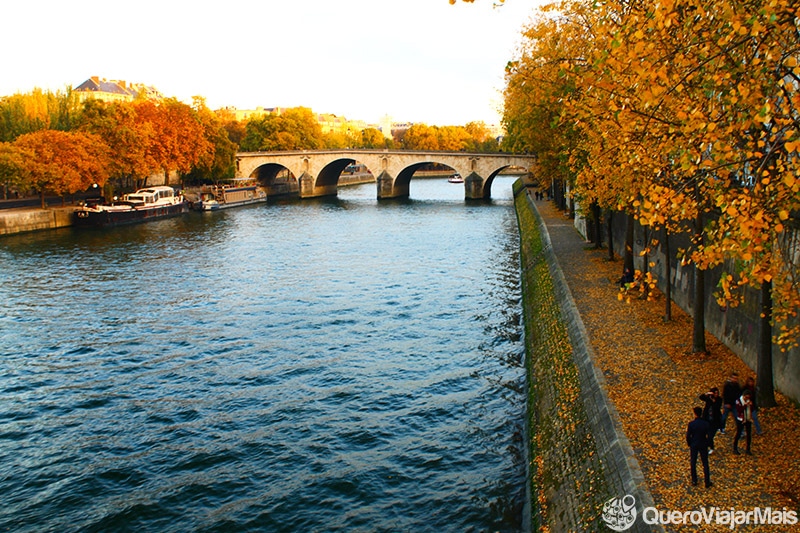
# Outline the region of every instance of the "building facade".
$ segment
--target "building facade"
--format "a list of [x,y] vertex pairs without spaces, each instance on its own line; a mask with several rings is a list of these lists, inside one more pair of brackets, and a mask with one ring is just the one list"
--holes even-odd
[[142,97],[153,100],[158,100],[164,98],[159,91],[153,87],[138,83],[130,83],[123,80],[109,80],[96,76],[92,76],[72,90],[78,94],[81,101],[92,98],[109,102],[132,101],[137,98]]

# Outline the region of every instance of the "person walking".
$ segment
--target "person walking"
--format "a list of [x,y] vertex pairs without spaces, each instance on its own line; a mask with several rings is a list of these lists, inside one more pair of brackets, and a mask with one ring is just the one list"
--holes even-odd
[[720,433],[725,433],[725,428],[728,416],[729,413],[733,413],[735,420],[735,404],[737,400],[741,395],[741,387],[738,379],[738,375],[736,372],[732,372],[723,387],[723,395],[722,393],[723,404],[722,419],[720,425]]
[[738,455],[740,453],[738,449],[738,444],[743,432],[746,436],[746,447],[745,454],[752,455],[751,450],[752,422],[752,407],[751,394],[749,390],[745,389],[741,396],[735,403],[735,418],[737,429],[733,444],[733,453]]
[[721,414],[722,400],[717,387],[712,387],[709,391],[699,396],[699,399],[704,402],[702,414],[702,418],[708,422],[710,426],[709,455],[714,452],[714,437],[716,433],[720,428],[722,419]]
[[703,409],[698,406],[693,408],[694,418],[688,425],[686,435],[686,440],[687,444],[690,448],[690,468],[692,485],[696,486],[698,482],[697,473],[697,460],[699,455],[703,467],[705,487],[709,488],[713,485],[710,479],[710,473],[708,455],[708,446],[711,435],[711,428],[709,423],[702,418]]

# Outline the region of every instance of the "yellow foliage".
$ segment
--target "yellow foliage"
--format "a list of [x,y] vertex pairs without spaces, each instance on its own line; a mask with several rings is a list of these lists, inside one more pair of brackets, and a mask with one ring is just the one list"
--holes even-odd
[[[789,0],[757,0],[747,3],[732,3],[725,0],[667,0],[631,4],[613,0],[591,6],[572,0],[551,5],[526,30],[522,56],[506,81],[504,123],[516,146],[537,154],[539,179],[562,179],[570,182],[575,196],[585,202],[596,201],[601,207],[627,209],[642,224],[675,229],[718,206],[722,211],[717,221],[704,227],[703,242],[687,253],[702,268],[730,261],[737,265],[736,279],[756,285],[771,278],[776,301],[798,302],[795,266],[786,260],[778,238],[786,231],[785,223],[800,207],[800,141],[797,137],[800,91],[783,79],[800,73],[800,44],[796,41],[795,8]],[[786,317],[792,310],[778,310],[776,320]]]

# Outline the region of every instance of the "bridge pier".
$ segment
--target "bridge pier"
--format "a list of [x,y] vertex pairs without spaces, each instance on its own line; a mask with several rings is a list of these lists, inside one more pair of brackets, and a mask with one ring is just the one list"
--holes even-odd
[[387,172],[383,171],[376,179],[377,187],[377,199],[406,198],[410,196],[410,187],[409,183],[410,179],[400,179],[393,177]]
[[298,179],[299,197],[302,198],[310,198],[328,196],[337,196],[337,184],[335,183],[328,185],[315,185],[315,180],[313,176],[307,173],[303,173]]
[[465,199],[483,199],[485,195],[484,189],[485,179],[473,172],[465,178]]
[[377,192],[377,198],[380,199],[391,198],[395,197],[394,190],[394,178],[384,171],[376,178]]

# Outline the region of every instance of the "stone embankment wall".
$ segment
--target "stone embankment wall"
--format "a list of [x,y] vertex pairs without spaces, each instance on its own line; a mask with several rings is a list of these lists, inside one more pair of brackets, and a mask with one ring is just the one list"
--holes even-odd
[[[609,531],[602,519],[604,502],[631,494],[642,507],[653,506],[653,501],[629,443],[622,431],[617,412],[606,396],[604,377],[593,361],[593,352],[584,326],[551,245],[547,231],[522,183],[515,183],[515,201],[521,237],[521,261],[529,390],[528,409],[532,529],[538,531]],[[654,531],[653,527],[637,520],[628,531]]]
[[[760,308],[760,291],[749,288],[744,289],[744,301],[736,307],[724,307],[719,305],[713,294],[718,291],[719,280],[725,271],[735,271],[735,264],[704,271],[706,296],[702,303],[705,307],[705,328],[734,352],[752,369],[757,370]],[[664,234],[661,230],[654,236],[638,223],[634,221],[634,255],[635,269],[644,270],[647,259],[649,271],[656,277],[659,289],[665,293],[667,281],[666,266],[668,260],[671,264],[670,284],[673,302],[689,314],[694,315],[694,268],[693,264],[683,265],[679,257],[679,250],[691,249],[688,231],[669,236],[670,258],[664,252]],[[773,346],[773,380],[777,389],[795,402],[800,403],[800,347],[785,347],[783,352],[779,346]],[[626,227],[629,219],[622,213],[615,212],[612,218],[613,244],[618,258],[624,254]],[[645,258],[639,255],[645,244],[654,238],[659,242],[651,254]],[[575,225],[585,237],[590,229],[578,213]],[[800,237],[795,229],[790,231],[796,256],[800,247]],[[603,243],[607,244],[607,228],[603,224]],[[719,387],[726,376],[717,376]]]
[[73,207],[65,208],[31,209],[15,209],[0,211],[0,235],[6,235],[25,232],[66,227],[72,225],[72,214],[75,208]]

